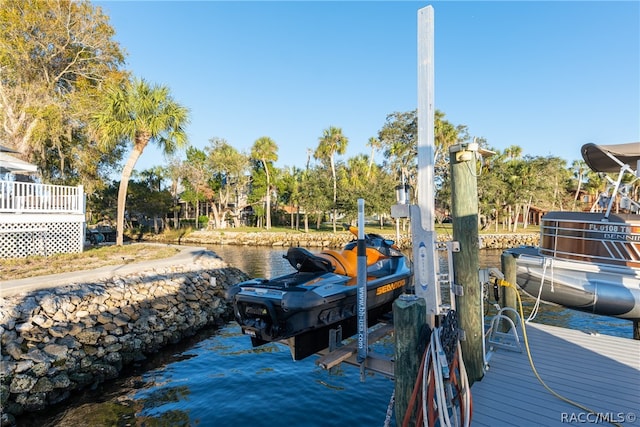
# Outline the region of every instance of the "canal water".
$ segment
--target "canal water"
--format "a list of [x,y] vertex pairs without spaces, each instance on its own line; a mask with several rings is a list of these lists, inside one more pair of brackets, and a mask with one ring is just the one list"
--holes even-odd
[[[253,350],[248,337],[242,335],[238,324],[230,323],[219,329],[206,330],[178,345],[167,348],[127,372],[122,378],[88,391],[43,414],[27,414],[18,420],[20,426],[167,426],[250,426],[254,427],[280,425],[319,427],[336,425],[363,426],[383,426],[393,388],[393,382],[379,375],[369,374],[361,382],[359,369],[345,364],[330,372],[315,366],[313,356],[298,362],[292,361],[288,348],[279,344],[269,344]],[[235,246],[209,246],[225,260],[253,277],[271,277],[294,271],[283,257],[287,249]],[[631,322],[599,316],[594,316],[544,304],[535,320],[541,323],[630,338],[632,333]],[[500,251],[482,250],[480,267],[500,267]],[[375,346],[376,351],[393,354],[392,340],[388,338]],[[527,299],[525,304],[531,308],[533,300]]]

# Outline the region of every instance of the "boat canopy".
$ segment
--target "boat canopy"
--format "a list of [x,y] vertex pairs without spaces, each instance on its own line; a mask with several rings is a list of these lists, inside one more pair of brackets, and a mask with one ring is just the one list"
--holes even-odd
[[619,172],[623,164],[629,165],[634,169],[640,160],[640,142],[611,145],[599,145],[591,143],[582,146],[581,151],[584,160],[591,169],[596,172]]

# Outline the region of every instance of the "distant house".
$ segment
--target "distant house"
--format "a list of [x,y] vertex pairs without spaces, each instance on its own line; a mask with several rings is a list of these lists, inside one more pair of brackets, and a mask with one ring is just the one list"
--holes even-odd
[[548,209],[544,209],[536,206],[531,205],[529,209],[528,216],[528,224],[533,225],[540,225],[542,217],[547,213],[550,211]]
[[37,167],[14,156],[18,152],[0,144],[0,258],[19,258],[35,255],[47,256],[56,253],[66,253],[83,252],[85,236],[85,201],[83,187],[62,186],[37,183]]

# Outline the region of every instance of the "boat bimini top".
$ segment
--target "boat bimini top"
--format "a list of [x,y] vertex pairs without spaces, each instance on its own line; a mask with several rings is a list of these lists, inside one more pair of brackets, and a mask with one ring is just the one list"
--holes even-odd
[[632,171],[636,174],[639,168],[637,163],[640,162],[640,142],[614,145],[598,145],[591,143],[583,145],[581,151],[584,160],[591,169],[596,172],[618,172],[625,164],[631,167],[636,167],[636,171]]
[[608,193],[608,189],[613,188],[612,195],[605,194],[609,198],[605,218],[608,218],[616,196],[618,193],[633,206],[636,212],[640,211],[640,203],[632,199],[624,192],[620,191],[620,185],[625,174],[628,173],[635,177],[631,182],[640,179],[640,142],[611,145],[599,145],[591,143],[583,145],[581,149],[582,156],[587,165],[595,172],[608,173],[619,173],[616,180],[606,177],[609,183],[606,193]]

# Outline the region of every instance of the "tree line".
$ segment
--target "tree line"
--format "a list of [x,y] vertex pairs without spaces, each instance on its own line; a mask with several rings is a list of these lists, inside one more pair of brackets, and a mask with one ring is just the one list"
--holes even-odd
[[[132,181],[127,208],[141,217],[156,218],[166,226],[177,226],[183,216],[178,216],[181,202],[191,207],[196,228],[204,225],[198,220],[208,221],[208,228],[221,229],[246,225],[270,229],[272,224],[308,231],[310,227],[318,228],[327,220],[335,227],[335,220],[354,221],[357,215],[357,200],[362,197],[366,202],[367,214],[376,216],[382,225],[390,219],[390,207],[396,200],[395,189],[402,180],[409,184],[413,203],[417,186],[417,115],[415,111],[389,114],[376,137],[371,137],[367,144],[371,152],[344,159],[338,157],[345,152],[349,140],[339,127],[329,126],[317,138],[317,146],[308,149],[304,167],[276,167],[279,146],[276,141],[266,136],[256,139],[249,153],[242,153],[222,138],[212,138],[204,149],[187,147],[185,160],[172,157],[166,166],[153,168],[137,174]],[[451,145],[474,141],[495,154],[475,161],[478,183],[479,213],[483,227],[516,229],[516,218],[528,218],[526,211],[532,207],[544,210],[588,210],[605,184],[605,177],[590,171],[583,161],[574,161],[568,168],[565,160],[553,156],[543,157],[523,156],[521,147],[511,146],[502,151],[491,147],[483,139],[469,137],[466,126],[449,124],[442,112],[436,111],[435,171],[436,217],[438,221],[446,221],[451,201],[448,150]],[[96,204],[99,211],[108,212],[110,207]],[[103,196],[99,200],[113,200],[113,196]],[[112,195],[118,183],[111,186]],[[198,210],[206,207],[206,215]]]
[[[5,0],[0,11],[0,135],[3,143],[20,152],[24,159],[38,165],[45,183],[83,186],[88,195],[88,208],[97,219],[103,215],[116,216],[117,242],[121,244],[125,221],[137,216],[148,216],[178,225],[180,200],[196,209],[196,222],[204,205],[212,227],[221,228],[247,221],[252,225],[267,228],[285,222],[281,208],[288,207],[290,225],[303,229],[330,219],[335,230],[337,218],[355,219],[358,198],[365,198],[367,210],[383,222],[395,200],[394,187],[404,181],[416,190],[417,128],[416,111],[390,113],[378,132],[366,142],[371,152],[342,160],[349,140],[338,126],[330,125],[319,133],[302,166],[276,168],[279,144],[268,136],[257,138],[249,153],[242,153],[223,138],[213,136],[203,150],[191,146],[184,129],[189,122],[189,109],[174,100],[168,87],[151,83],[125,69],[125,51],[114,39],[115,32],[101,8],[86,1]],[[455,125],[446,120],[443,112],[435,111],[435,185],[439,219],[446,215],[450,201],[448,149],[451,145],[473,141],[497,154],[477,162],[480,209],[486,224],[517,218],[519,209],[530,205],[553,209],[581,209],[579,194],[602,191],[605,178],[589,172],[581,160],[568,167],[562,158],[522,156],[522,150],[515,145],[501,151],[491,147],[485,139],[472,137],[465,125]],[[167,164],[135,174],[135,164],[148,144],[157,144],[168,157]],[[114,172],[120,175],[119,182],[110,181]],[[242,219],[250,205],[250,217]]]

